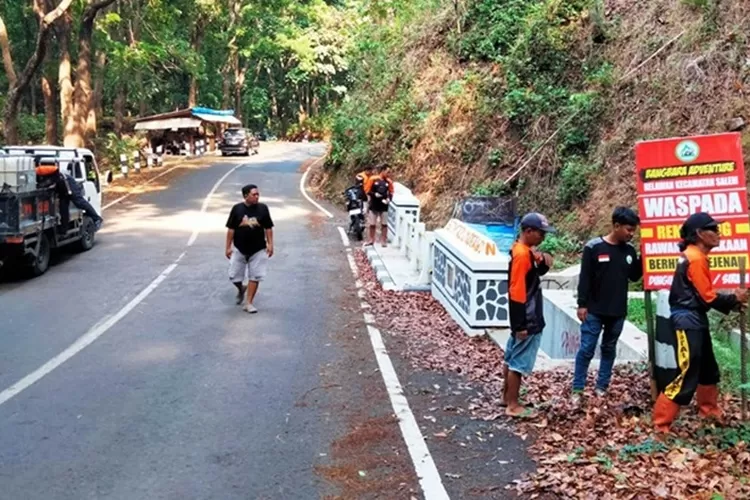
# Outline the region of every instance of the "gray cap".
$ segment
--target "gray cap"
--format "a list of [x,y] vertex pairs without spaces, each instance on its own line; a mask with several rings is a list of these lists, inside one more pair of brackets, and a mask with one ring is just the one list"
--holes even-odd
[[535,212],[531,212],[523,216],[521,220],[521,227],[527,227],[537,229],[542,231],[546,233],[555,233],[556,231],[554,227],[550,225],[547,218],[543,214]]

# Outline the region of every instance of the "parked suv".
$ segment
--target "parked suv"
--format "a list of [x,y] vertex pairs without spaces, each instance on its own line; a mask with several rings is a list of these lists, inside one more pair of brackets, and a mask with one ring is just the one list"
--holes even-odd
[[225,131],[219,146],[222,156],[233,154],[241,154],[247,156],[258,153],[258,142],[256,138],[244,128],[230,128]]

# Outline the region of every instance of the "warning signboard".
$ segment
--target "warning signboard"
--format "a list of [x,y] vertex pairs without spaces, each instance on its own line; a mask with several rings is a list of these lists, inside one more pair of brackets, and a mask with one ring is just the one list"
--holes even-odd
[[746,183],[740,137],[739,132],[714,135],[647,141],[636,143],[636,168],[644,274],[644,290],[656,290],[670,287],[679,255],[680,227],[689,215],[698,212],[707,212],[720,222],[721,244],[708,255],[715,288],[734,288],[739,285],[739,257],[748,255],[750,236]]

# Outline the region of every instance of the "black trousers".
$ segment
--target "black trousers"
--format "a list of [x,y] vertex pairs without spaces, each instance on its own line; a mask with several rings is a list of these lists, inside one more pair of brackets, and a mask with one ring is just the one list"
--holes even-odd
[[69,210],[71,202],[80,209],[85,211],[88,216],[92,218],[96,222],[102,218],[85,198],[80,185],[69,177],[67,184],[69,191],[60,195],[60,209],[61,221],[63,229],[67,230],[70,220],[70,214]]
[[674,345],[677,368],[675,375],[663,390],[664,394],[673,401],[681,405],[689,405],[698,386],[699,385],[717,385],[720,379],[720,371],[713,350],[711,338],[708,327],[703,328],[681,329],[675,329]]

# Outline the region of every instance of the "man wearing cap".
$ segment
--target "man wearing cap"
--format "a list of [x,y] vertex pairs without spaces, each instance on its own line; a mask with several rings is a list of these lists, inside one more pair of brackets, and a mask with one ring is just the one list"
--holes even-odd
[[533,369],[541,340],[541,334],[544,328],[543,305],[540,277],[548,272],[554,262],[549,254],[538,252],[535,248],[544,241],[546,234],[556,232],[544,215],[537,213],[528,213],[521,219],[521,232],[510,252],[509,279],[509,304],[511,335],[505,348],[504,385],[503,397],[506,408],[506,414],[513,417],[531,416],[531,412],[520,405],[518,399],[522,377],[530,375]]
[[689,404],[695,393],[700,416],[721,419],[722,413],[718,405],[719,368],[713,352],[709,329],[708,310],[714,309],[726,314],[741,307],[747,300],[747,291],[739,289],[730,294],[716,293],[710,275],[708,253],[720,244],[719,223],[706,213],[697,213],[690,216],[681,227],[679,248],[681,252],[674,275],[669,297],[671,326],[674,333],[673,345],[674,353],[674,376],[659,395],[653,410],[653,424],[658,431],[669,432],[672,423],[678,415],[680,406]]

